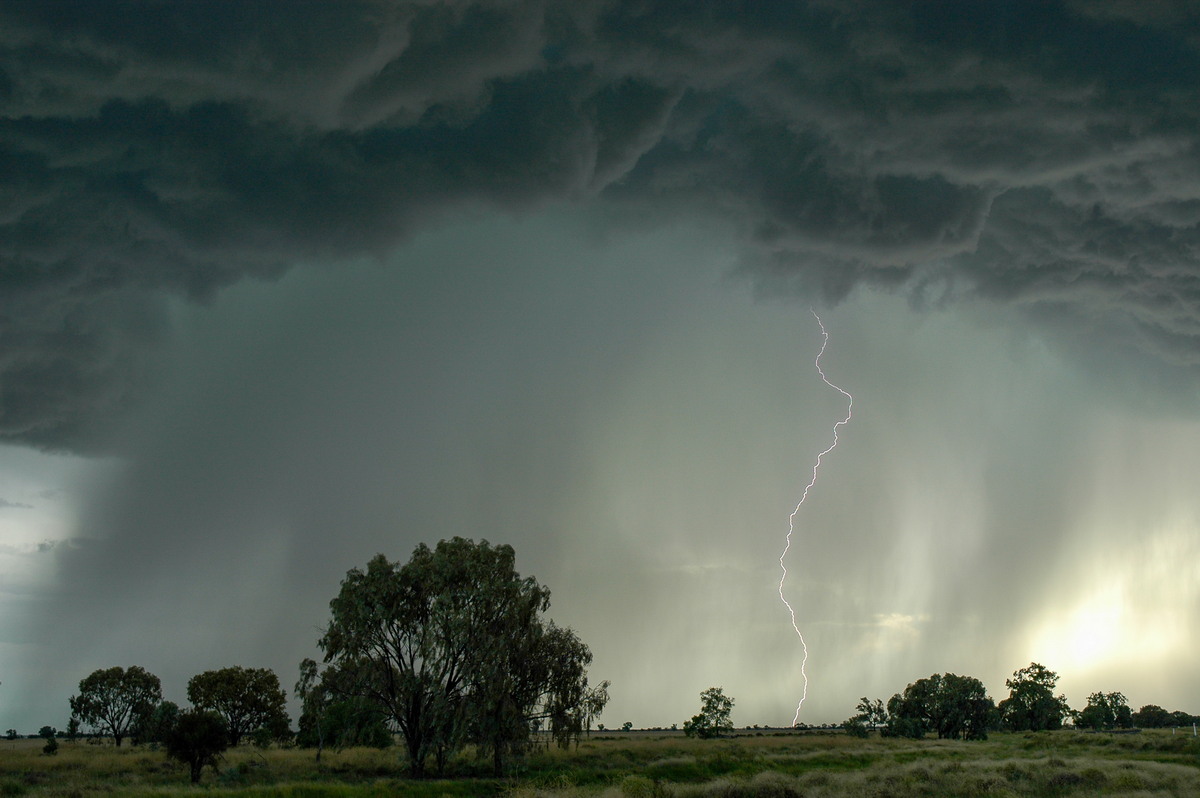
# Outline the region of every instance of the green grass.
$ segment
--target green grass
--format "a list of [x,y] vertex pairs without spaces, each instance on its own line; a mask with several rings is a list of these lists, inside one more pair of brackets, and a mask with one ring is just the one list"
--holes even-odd
[[42,756],[39,741],[0,743],[0,797],[90,798],[94,797],[173,798],[198,795],[235,798],[345,798],[493,796],[504,798],[788,798],[967,796],[1200,796],[1200,739],[1163,732],[1116,736],[1059,733],[995,734],[986,742],[922,740],[856,739],[841,735],[760,735],[703,741],[670,734],[597,736],[570,750],[535,751],[505,779],[489,778],[487,764],[465,754],[451,763],[452,779],[407,780],[401,749],[327,751],[318,766],[311,751],[291,749],[261,751],[247,746],[228,753],[218,774],[206,770],[199,790],[188,783],[187,771],[154,749],[64,743],[56,756]]

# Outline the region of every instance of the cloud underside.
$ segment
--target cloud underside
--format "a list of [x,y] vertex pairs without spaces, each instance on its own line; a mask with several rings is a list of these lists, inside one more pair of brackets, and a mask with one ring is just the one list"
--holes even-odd
[[1128,349],[1193,379],[1200,359],[1200,291],[1199,24],[1190,11],[1148,13],[1121,3],[748,3],[341,3],[328,5],[73,3],[7,3],[0,17],[0,439],[50,448],[103,447],[102,430],[134,406],[155,376],[173,296],[202,301],[239,280],[276,277],[295,263],[384,255],[431,221],[468,204],[513,211],[562,200],[626,206],[649,218],[696,213],[732,220],[742,239],[744,270],[764,291],[837,301],[861,284],[909,294],[920,307],[961,300],[1018,303],[1038,322],[1086,348],[1127,341]]

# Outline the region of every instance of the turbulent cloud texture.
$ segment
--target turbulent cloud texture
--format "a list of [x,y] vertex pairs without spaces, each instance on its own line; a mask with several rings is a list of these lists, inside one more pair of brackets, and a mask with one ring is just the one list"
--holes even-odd
[[743,238],[745,267],[766,291],[795,292],[835,302],[860,283],[909,293],[922,306],[968,297],[1018,303],[1071,344],[1133,340],[1132,350],[1191,376],[1200,364],[1200,225],[1200,18],[1184,4],[1147,10],[1129,3],[987,2],[649,2],[247,3],[31,2],[0,8],[0,392],[0,439],[50,448],[108,449],[107,426],[131,408],[158,371],[168,296],[203,300],[240,279],[276,277],[296,262],[385,254],[430,219],[469,203],[516,210],[559,199],[620,203],[650,216],[697,210],[731,219]]

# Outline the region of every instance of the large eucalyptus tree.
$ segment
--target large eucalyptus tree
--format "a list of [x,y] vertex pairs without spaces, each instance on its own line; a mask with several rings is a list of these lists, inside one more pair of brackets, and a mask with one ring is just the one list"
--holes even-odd
[[432,754],[440,771],[449,755],[471,740],[492,754],[495,771],[502,772],[506,758],[527,748],[536,729],[544,728],[562,745],[579,736],[604,707],[607,683],[589,689],[586,672],[592,654],[573,632],[543,619],[551,594],[532,577],[522,578],[515,569],[513,548],[456,537],[431,548],[421,543],[406,564],[389,562],[382,554],[371,559],[365,571],[351,569],[343,581],[338,596],[331,601],[332,619],[319,644],[336,678],[330,684],[344,693],[368,698],[403,735],[413,776],[423,775]]
[[115,744],[119,747],[125,737],[131,733],[140,720],[153,710],[162,698],[160,679],[139,666],[132,666],[127,669],[116,666],[110,668],[95,670],[79,683],[79,694],[69,699],[73,717],[114,738]]

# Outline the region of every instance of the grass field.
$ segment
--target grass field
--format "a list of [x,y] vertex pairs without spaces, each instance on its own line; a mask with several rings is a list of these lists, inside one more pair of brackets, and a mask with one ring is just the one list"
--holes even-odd
[[486,778],[487,764],[465,757],[453,763],[455,778],[414,782],[405,778],[401,750],[351,749],[326,753],[318,766],[312,751],[289,749],[260,751],[248,746],[228,753],[218,775],[206,770],[201,787],[189,786],[186,770],[152,749],[64,742],[55,756],[41,755],[41,740],[0,741],[0,796],[135,796],[139,798],[196,795],[265,798],[380,798],[387,796],[504,796],[508,798],[657,797],[761,798],[867,796],[1200,796],[1200,739],[1159,730],[1135,735],[1089,735],[1073,733],[995,734],[986,742],[856,739],[840,735],[749,735],[706,742],[669,734],[597,735],[571,750],[537,751],[506,780]]

